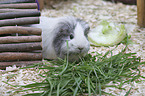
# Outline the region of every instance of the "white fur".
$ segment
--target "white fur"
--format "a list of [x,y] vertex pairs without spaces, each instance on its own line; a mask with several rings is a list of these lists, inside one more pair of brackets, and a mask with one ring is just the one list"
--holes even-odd
[[34,27],[41,28],[42,30],[42,47],[43,51],[42,49],[43,57],[44,58],[54,59],[57,58],[55,51],[52,45],[52,42],[54,37],[56,33],[52,31],[51,31],[57,23],[58,21],[58,19],[56,18],[41,17],[40,18],[40,24],[31,25]]

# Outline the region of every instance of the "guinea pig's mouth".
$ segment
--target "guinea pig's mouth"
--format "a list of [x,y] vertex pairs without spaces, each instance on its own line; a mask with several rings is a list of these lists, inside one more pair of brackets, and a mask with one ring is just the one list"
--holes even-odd
[[71,52],[73,53],[70,52],[69,54],[69,51],[67,55],[67,53],[64,53],[62,59],[63,57],[63,59],[68,57],[70,63],[71,62],[78,61],[82,58],[86,56],[87,53],[77,53]]
[[72,52],[71,51],[67,53],[70,55],[81,55],[87,53],[82,51]]
[[84,56],[89,52],[87,50],[83,51],[85,50],[76,50],[78,51],[74,50],[76,51],[67,51],[60,53],[63,54],[65,56],[67,56],[67,53],[69,57],[74,56],[78,57],[79,56],[83,57]]
[[[68,55],[69,57],[74,56],[79,57],[77,56],[82,57],[86,55],[86,53],[68,53]],[[67,55],[67,54],[66,53],[66,55]]]

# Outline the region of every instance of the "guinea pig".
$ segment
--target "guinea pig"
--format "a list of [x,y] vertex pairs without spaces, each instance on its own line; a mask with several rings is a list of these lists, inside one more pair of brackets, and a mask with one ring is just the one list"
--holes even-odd
[[89,32],[90,27],[89,26],[86,22],[80,19],[76,18],[72,16],[69,16],[65,17],[52,18],[44,17],[40,17],[40,24],[36,25],[33,25],[33,27],[37,27],[42,29],[42,53],[43,59],[55,59],[60,58],[65,59],[68,53],[69,59],[69,61],[78,61],[80,58],[85,56],[89,50],[90,46],[90,44],[88,40],[87,35]]

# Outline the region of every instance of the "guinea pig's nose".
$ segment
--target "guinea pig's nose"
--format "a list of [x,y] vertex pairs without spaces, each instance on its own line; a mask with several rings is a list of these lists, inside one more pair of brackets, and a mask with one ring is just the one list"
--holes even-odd
[[78,48],[80,51],[83,50],[83,47],[78,47]]

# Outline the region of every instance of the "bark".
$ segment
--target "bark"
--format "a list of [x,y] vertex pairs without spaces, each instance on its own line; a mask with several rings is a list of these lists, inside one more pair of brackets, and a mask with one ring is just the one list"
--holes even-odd
[[138,19],[137,17],[138,21],[139,22],[137,22],[140,27],[145,27],[145,0],[137,0],[137,13]]
[[[38,3],[38,10],[42,10],[44,8],[44,0],[38,0],[37,4]],[[38,3],[39,2],[39,3]]]
[[39,17],[25,17],[23,18],[9,19],[4,20],[0,20],[0,26],[13,26],[20,25],[33,24],[38,24],[39,22]]
[[0,34],[8,34],[17,33],[22,34],[35,35],[41,35],[42,29],[38,28],[27,27],[13,26],[8,26],[4,27],[0,27]]
[[105,0],[107,1],[111,1],[117,3],[117,2],[121,2],[125,4],[134,5],[136,5],[136,1],[138,0]]
[[35,0],[8,0],[6,1],[1,1],[0,4],[4,4],[15,3],[29,3],[27,2],[31,3],[29,2],[35,2]]
[[35,42],[41,42],[42,40],[41,36],[8,36],[6,37],[0,37],[0,44],[14,43],[22,43]]
[[26,12],[10,12],[4,13],[0,13],[0,19],[9,19],[23,17],[33,17],[40,16],[40,12],[38,11],[28,11]]
[[36,9],[0,9],[0,13],[13,12],[22,12],[35,11],[39,11]]
[[42,60],[42,54],[40,53],[31,53],[17,52],[2,52],[4,53],[0,53],[0,61],[33,61],[36,60],[34,61],[38,60]]
[[6,8],[19,9],[37,9],[37,3],[19,3],[15,4],[2,4],[1,3],[0,8],[4,9],[2,8]]
[[23,52],[35,50],[42,50],[41,43],[40,42],[36,43],[37,42],[33,43],[25,43],[11,44],[0,44],[0,52]]

